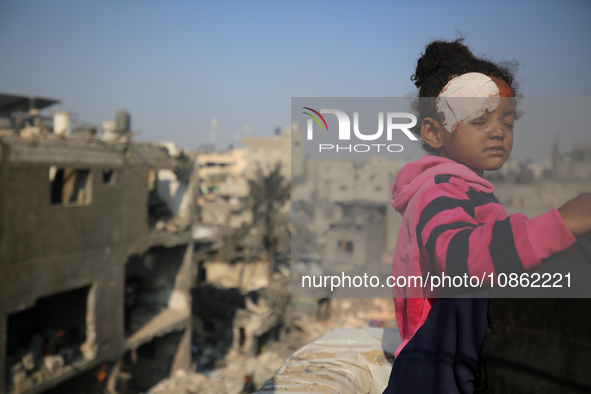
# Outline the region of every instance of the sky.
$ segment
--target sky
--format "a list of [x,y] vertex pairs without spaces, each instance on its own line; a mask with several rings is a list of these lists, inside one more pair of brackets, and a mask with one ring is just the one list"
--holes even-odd
[[[231,144],[239,148],[241,135],[272,136],[276,127],[290,127],[291,97],[403,97],[417,93],[410,77],[426,44],[435,39],[456,39],[460,31],[473,53],[494,59],[519,61],[518,80],[524,97],[591,97],[591,2],[587,1],[394,1],[114,1],[88,2],[52,0],[2,0],[0,4],[0,92],[60,99],[62,103],[50,109],[72,111],[81,122],[98,126],[121,110],[130,111],[133,128],[142,140],[173,141],[183,148],[193,149],[210,141],[212,118],[218,121],[217,147],[224,148]],[[525,160],[541,153],[550,155],[550,145],[556,138],[557,130],[529,131],[516,136],[515,157]],[[575,142],[591,140],[589,130],[574,130],[560,138],[562,151],[569,150]]]

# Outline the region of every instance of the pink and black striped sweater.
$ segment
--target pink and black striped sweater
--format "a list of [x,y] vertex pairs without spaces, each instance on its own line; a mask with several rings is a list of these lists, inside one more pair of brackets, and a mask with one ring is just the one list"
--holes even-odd
[[[423,276],[445,273],[450,276],[476,275],[480,278],[484,275],[517,272],[527,271],[540,264],[541,260],[566,249],[576,242],[556,209],[531,219],[522,214],[507,215],[503,207],[494,196],[494,185],[462,164],[446,158],[435,156],[425,156],[418,161],[408,164],[401,169],[392,187],[392,205],[403,217],[394,255],[392,274],[396,276]],[[425,321],[437,295],[427,287],[405,288],[394,287],[395,314],[402,341],[396,353],[397,356]]]

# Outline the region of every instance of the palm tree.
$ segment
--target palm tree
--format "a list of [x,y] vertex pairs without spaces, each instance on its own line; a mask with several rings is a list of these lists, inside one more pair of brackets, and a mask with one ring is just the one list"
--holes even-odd
[[253,215],[253,226],[263,225],[263,246],[266,252],[269,263],[268,274],[270,279],[274,269],[274,257],[277,250],[279,237],[277,235],[280,211],[284,204],[289,200],[291,191],[291,184],[280,171],[282,167],[281,162],[277,162],[275,166],[266,175],[263,171],[260,166],[256,170],[254,179],[248,181],[250,191],[249,194],[249,199]]

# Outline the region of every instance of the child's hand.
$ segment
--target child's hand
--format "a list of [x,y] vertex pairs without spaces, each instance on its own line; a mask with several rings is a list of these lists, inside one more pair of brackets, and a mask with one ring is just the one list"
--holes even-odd
[[558,211],[562,217],[567,227],[572,233],[576,237],[580,236],[590,231],[591,231],[591,193],[586,193],[572,199],[559,208]]

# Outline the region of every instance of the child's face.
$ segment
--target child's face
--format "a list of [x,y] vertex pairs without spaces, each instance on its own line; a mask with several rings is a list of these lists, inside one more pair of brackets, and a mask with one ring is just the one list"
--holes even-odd
[[492,78],[499,88],[501,99],[498,107],[493,112],[488,112],[466,125],[451,133],[442,127],[440,134],[442,145],[438,153],[442,156],[464,164],[481,174],[485,171],[493,171],[499,169],[507,159],[512,149],[513,141],[513,128],[516,112],[516,106],[512,89],[502,80]]

